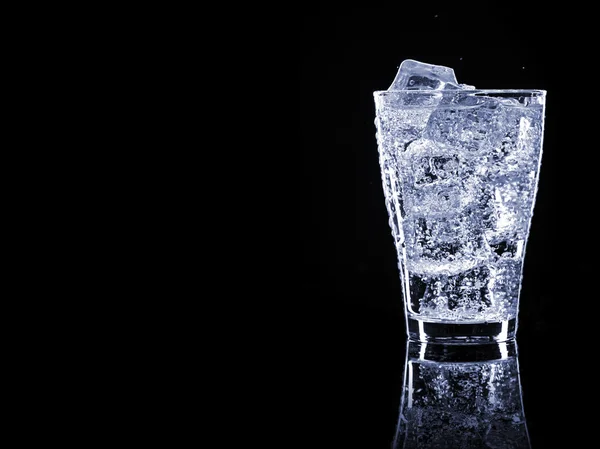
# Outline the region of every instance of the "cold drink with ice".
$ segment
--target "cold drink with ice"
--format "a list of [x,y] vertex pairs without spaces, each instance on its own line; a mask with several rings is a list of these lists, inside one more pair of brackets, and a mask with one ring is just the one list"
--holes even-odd
[[470,86],[458,84],[451,69],[405,60],[389,90],[375,92],[377,138],[384,193],[399,264],[409,337],[423,341],[433,340],[477,342],[493,340],[500,341],[515,337],[524,258],[533,211],[541,162],[544,120],[545,90],[480,90]]

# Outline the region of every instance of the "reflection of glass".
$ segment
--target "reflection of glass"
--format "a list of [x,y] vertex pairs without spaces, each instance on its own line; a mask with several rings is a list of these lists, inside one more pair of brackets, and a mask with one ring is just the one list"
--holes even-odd
[[516,342],[511,341],[485,345],[454,345],[413,342],[408,343],[404,374],[404,383],[397,432],[392,449],[530,449],[530,443],[522,403]]

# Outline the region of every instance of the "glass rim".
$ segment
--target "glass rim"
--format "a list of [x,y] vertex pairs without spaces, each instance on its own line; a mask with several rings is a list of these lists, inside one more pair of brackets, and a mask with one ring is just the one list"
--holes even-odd
[[392,94],[394,93],[419,94],[423,95],[428,94],[446,93],[453,94],[457,93],[459,94],[463,93],[486,94],[533,94],[542,96],[547,94],[547,91],[543,89],[449,89],[435,90],[404,89],[400,90],[379,90],[373,91],[373,95],[380,95],[388,93]]

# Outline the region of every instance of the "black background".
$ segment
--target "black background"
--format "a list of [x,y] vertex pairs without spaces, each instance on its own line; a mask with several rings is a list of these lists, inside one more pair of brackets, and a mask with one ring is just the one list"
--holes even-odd
[[276,260],[277,270],[292,277],[279,287],[281,301],[293,304],[290,314],[279,318],[285,327],[292,320],[298,323],[295,352],[287,348],[297,380],[286,388],[299,392],[298,402],[290,405],[299,410],[289,437],[313,448],[390,448],[398,416],[406,339],[399,272],[383,196],[375,135],[373,91],[388,89],[402,60],[409,58],[454,68],[458,81],[481,88],[544,89],[548,91],[544,148],[538,194],[527,251],[521,299],[518,344],[525,411],[533,449],[552,447],[556,441],[568,441],[571,447],[586,447],[585,438],[596,435],[591,415],[583,410],[597,376],[588,362],[593,352],[589,343],[595,334],[591,313],[598,298],[594,286],[597,264],[588,258],[596,248],[594,219],[597,148],[591,133],[598,128],[590,99],[595,102],[596,92],[586,93],[579,87],[595,85],[595,74],[588,61],[595,58],[593,12],[566,8],[552,10],[497,3],[473,6],[398,2],[393,7],[333,5],[292,10],[280,16],[274,33],[266,36],[279,67],[267,78],[282,89],[269,95],[272,137],[283,140],[275,159],[284,169],[285,194],[272,194],[280,228],[277,237],[286,261]]

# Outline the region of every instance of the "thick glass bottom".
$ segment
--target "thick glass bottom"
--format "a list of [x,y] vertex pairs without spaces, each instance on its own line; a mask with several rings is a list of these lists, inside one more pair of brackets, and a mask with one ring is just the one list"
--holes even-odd
[[423,320],[408,316],[408,333],[409,339],[415,341],[428,342],[451,343],[457,344],[461,343],[478,344],[493,342],[500,342],[515,339],[517,326],[515,317],[506,321],[492,322],[458,322]]

